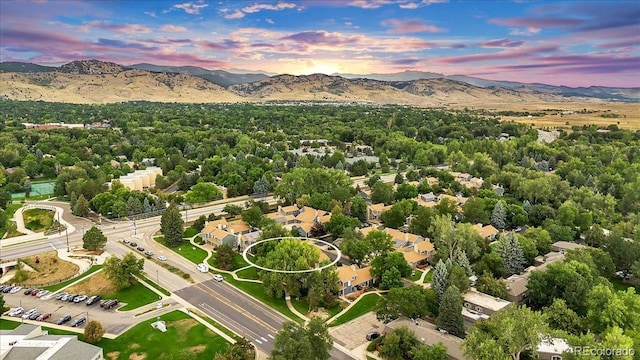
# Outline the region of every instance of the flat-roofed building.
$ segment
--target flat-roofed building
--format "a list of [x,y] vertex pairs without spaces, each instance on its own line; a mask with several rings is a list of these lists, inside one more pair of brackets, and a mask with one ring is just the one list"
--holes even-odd
[[5,360],[66,360],[70,359],[79,360],[102,360],[104,357],[102,348],[78,340],[77,336],[63,335],[48,335],[48,332],[42,330],[41,326],[29,324],[22,324],[12,330],[0,330],[0,359]]
[[421,320],[414,321],[404,317],[401,317],[385,325],[385,334],[401,327],[406,327],[416,334],[417,340],[426,345],[433,346],[442,343],[447,349],[447,358],[450,360],[470,360],[472,359],[464,355],[464,351],[462,345],[463,340],[453,335],[439,331],[435,325],[425,321]]

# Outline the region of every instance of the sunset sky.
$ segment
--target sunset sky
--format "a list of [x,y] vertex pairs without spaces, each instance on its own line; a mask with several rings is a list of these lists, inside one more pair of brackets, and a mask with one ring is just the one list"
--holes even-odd
[[238,69],[295,74],[326,73],[388,73],[413,70],[441,73],[447,75],[461,74],[489,79],[544,83],[556,85],[640,87],[640,1],[525,1],[368,0],[238,1],[179,0],[175,1],[130,1],[0,0],[0,60],[57,65],[78,59],[97,59],[127,65],[144,62],[160,65],[190,65],[213,69]]

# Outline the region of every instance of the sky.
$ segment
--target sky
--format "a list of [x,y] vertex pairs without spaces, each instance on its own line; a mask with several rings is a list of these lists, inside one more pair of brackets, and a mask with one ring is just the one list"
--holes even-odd
[[187,65],[213,69],[239,69],[283,74],[340,73],[364,74],[401,72],[411,70],[453,75],[468,75],[487,79],[571,86],[587,86],[640,87],[640,1],[546,1],[522,0],[506,1],[384,0],[214,1],[204,0],[106,0],[84,1],[50,0],[0,0],[0,60],[55,65],[82,59],[96,59],[126,65],[141,63],[180,66]]

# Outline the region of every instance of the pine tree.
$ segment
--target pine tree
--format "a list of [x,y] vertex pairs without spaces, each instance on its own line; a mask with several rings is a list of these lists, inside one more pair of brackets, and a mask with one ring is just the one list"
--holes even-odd
[[524,199],[522,207],[528,214],[531,209],[532,204],[528,201],[530,200],[525,200]]
[[448,278],[448,272],[447,268],[445,264],[442,260],[439,260],[435,267],[431,286],[437,293],[439,298],[442,299],[447,286]]
[[73,207],[73,214],[77,216],[83,217],[87,217],[88,216],[90,211],[89,206],[89,201],[81,194],[79,198],[76,201],[74,206]]
[[512,232],[501,237],[498,244],[497,251],[502,258],[504,263],[505,275],[508,276],[521,273],[524,269],[526,263],[523,250],[515,235]]
[[148,198],[146,196],[143,202],[143,212],[145,213],[149,213],[153,211],[153,209],[150,203]]
[[74,215],[76,215],[74,209],[78,198],[76,193],[74,192],[73,191],[70,195],[70,206]]
[[491,216],[491,222],[497,229],[502,230],[506,227],[507,218],[507,214],[505,205],[504,205],[503,201],[498,201],[495,206]]
[[449,333],[459,337],[464,337],[465,334],[464,329],[464,324],[462,314],[462,298],[459,290],[454,284],[445,291],[440,304],[439,315],[437,321],[437,326],[441,329],[448,331]]
[[454,263],[462,268],[465,272],[468,277],[474,276],[474,272],[471,266],[465,251],[457,248],[454,252],[454,260],[453,258]]
[[180,245],[182,242],[183,227],[184,223],[181,216],[179,210],[175,204],[171,204],[163,214],[161,220],[161,230],[164,235],[167,246],[174,247]]

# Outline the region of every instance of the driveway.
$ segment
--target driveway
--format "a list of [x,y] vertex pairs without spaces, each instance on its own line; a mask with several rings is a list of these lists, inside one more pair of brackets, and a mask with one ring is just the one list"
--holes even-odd
[[375,313],[369,312],[349,322],[330,329],[329,332],[335,342],[351,350],[355,349],[369,342],[366,339],[366,334],[374,330],[383,333],[385,326],[383,323],[377,320]]

